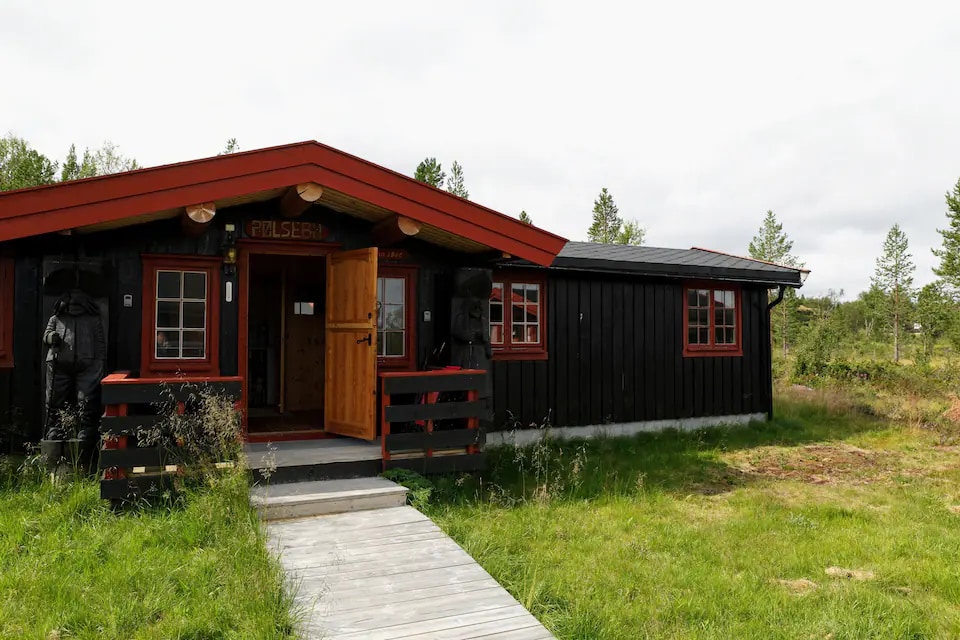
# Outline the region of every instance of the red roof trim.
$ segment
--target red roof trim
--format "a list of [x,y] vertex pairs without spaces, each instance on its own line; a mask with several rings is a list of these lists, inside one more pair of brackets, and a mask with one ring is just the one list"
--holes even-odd
[[0,193],[0,241],[13,239],[128,218],[202,202],[262,191],[310,181],[536,263],[548,267],[566,243],[565,239],[408,177],[319,143],[311,141],[209,158],[52,185]]

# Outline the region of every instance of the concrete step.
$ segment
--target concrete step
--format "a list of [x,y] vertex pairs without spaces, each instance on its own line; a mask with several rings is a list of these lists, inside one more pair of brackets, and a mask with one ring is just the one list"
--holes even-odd
[[325,480],[272,485],[256,486],[251,489],[251,503],[257,510],[261,518],[268,521],[281,519],[298,518],[401,506],[405,505],[407,489],[389,480],[379,477],[369,477],[339,480]]

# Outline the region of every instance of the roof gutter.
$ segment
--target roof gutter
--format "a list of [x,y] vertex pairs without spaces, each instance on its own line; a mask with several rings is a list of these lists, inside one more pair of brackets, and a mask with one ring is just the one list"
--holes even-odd
[[[769,403],[767,414],[768,421],[773,419],[773,381],[772,358],[772,346],[771,344],[770,359],[770,366],[767,366]],[[772,309],[782,302],[786,289],[786,285],[780,284],[777,297],[766,306],[767,324],[772,333],[772,325],[770,321],[770,316]]]

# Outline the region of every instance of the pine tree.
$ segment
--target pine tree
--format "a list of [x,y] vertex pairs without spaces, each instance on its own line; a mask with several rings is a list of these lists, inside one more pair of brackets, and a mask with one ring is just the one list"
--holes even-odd
[[626,245],[639,246],[643,244],[647,230],[640,226],[639,222],[635,220],[629,220],[624,222],[623,226],[616,238],[617,243]]
[[955,292],[960,291],[960,180],[957,181],[952,193],[946,192],[945,197],[948,210],[946,214],[948,221],[948,228],[938,230],[942,237],[942,248],[933,250],[934,255],[941,259],[938,267],[934,268],[934,273],[943,279],[946,284]]
[[447,181],[447,191],[462,198],[469,199],[469,193],[465,186],[462,166],[455,160],[451,166],[451,170],[449,178]]
[[217,155],[225,155],[235,153],[240,150],[239,145],[236,138],[230,138],[227,142],[223,151]]
[[618,207],[605,186],[594,203],[592,223],[587,233],[589,241],[600,243],[616,243],[621,234],[622,220],[618,214]]
[[442,188],[446,177],[445,173],[442,170],[441,164],[433,157],[427,157],[417,167],[415,171],[414,178],[419,181],[429,184],[437,188]]
[[[748,250],[751,258],[802,269],[803,263],[798,261],[796,257],[792,255],[793,243],[787,236],[772,210],[768,210],[757,234],[750,242]],[[791,313],[796,306],[796,292],[792,288],[788,288],[778,310],[780,325],[779,329],[783,355],[787,356],[788,346],[789,320]],[[774,339],[773,332],[771,332],[771,345]]]
[[519,215],[519,220],[525,224],[532,225],[534,224],[532,218],[523,209]]
[[888,232],[883,247],[883,254],[877,259],[875,273],[871,282],[885,294],[887,318],[891,322],[893,333],[893,361],[900,362],[900,334],[906,313],[912,302],[914,293],[912,288],[915,266],[908,251],[908,239],[897,223]]

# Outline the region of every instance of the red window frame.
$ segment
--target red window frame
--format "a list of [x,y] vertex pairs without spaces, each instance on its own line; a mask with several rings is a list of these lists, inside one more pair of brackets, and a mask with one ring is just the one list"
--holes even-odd
[[378,278],[403,278],[405,282],[404,296],[405,294],[405,339],[403,356],[377,356],[377,365],[379,369],[398,370],[414,370],[416,365],[416,308],[417,300],[415,296],[416,292],[417,268],[413,266],[391,266],[379,266],[377,276]]
[[13,312],[15,300],[14,293],[14,259],[10,256],[0,254],[0,368],[10,368],[14,367],[13,342],[13,322],[14,316]]
[[[706,283],[686,283],[683,288],[682,306],[683,328],[683,356],[688,357],[733,356],[742,356],[742,299],[740,286],[730,284]],[[709,344],[691,344],[689,339],[690,315],[689,295],[691,291],[709,290],[708,327]],[[734,344],[716,344],[715,339],[716,320],[715,313],[715,291],[730,292],[734,295],[735,314]]]
[[[494,284],[502,284],[503,290],[512,292],[513,284],[534,284],[539,286],[539,307],[538,311],[539,343],[512,343],[512,299],[509,305],[504,300],[503,327],[503,344],[492,344],[493,336],[490,336],[494,360],[545,360],[548,356],[546,348],[547,342],[547,311],[546,278],[540,274],[526,273],[494,272],[492,280]],[[494,295],[492,290],[491,295],[491,301]]]
[[[181,372],[199,376],[219,376],[219,333],[221,285],[220,274],[222,257],[166,255],[144,255],[142,259],[143,267],[141,356],[141,377],[159,377],[168,376]],[[156,291],[158,271],[203,271],[207,276],[205,339],[204,358],[177,359],[156,357]]]

